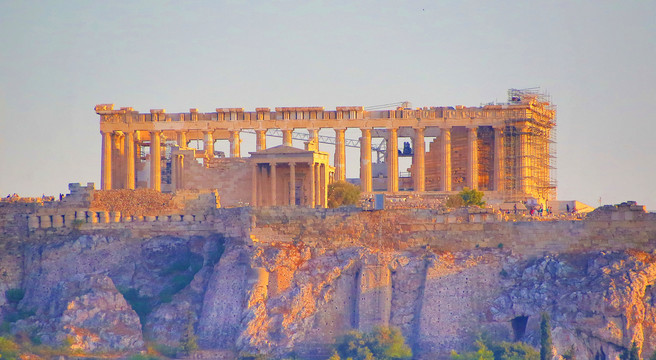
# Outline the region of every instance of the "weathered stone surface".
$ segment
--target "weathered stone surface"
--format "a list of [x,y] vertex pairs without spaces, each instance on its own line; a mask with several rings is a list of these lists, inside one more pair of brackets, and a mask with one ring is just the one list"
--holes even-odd
[[67,338],[71,345],[71,349],[89,352],[96,352],[114,350],[135,350],[140,349],[144,346],[139,318],[136,313],[127,303],[123,297],[118,291],[110,278],[104,275],[79,275],[62,285],[60,299],[65,299],[66,308],[60,316],[55,337],[59,342]]

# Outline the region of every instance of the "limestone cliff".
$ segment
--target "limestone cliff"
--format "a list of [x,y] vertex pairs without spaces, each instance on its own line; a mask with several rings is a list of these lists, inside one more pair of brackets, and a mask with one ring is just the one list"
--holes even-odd
[[[413,239],[401,242],[394,238],[408,233],[397,220],[370,219],[368,214],[338,214],[326,219],[311,217],[302,227],[290,220],[265,219],[235,220],[234,227],[249,229],[249,238],[221,231],[198,233],[177,230],[149,237],[144,231],[84,230],[61,235],[35,234],[2,242],[6,250],[0,256],[0,290],[22,289],[25,295],[18,301],[0,295],[0,312],[14,334],[22,332],[56,346],[66,341],[75,349],[90,352],[115,352],[123,355],[142,350],[146,341],[178,346],[188,324],[193,324],[201,349],[270,353],[279,356],[292,352],[329,357],[328,348],[339,335],[351,329],[369,330],[378,324],[400,327],[418,358],[446,358],[449,351],[467,349],[482,331],[500,340],[521,340],[537,346],[540,313],[551,314],[555,347],[561,353],[573,346],[580,358],[614,358],[635,340],[646,357],[656,351],[656,302],[653,288],[656,281],[656,255],[646,250],[656,239],[646,241],[644,245],[602,251],[587,248],[537,254],[513,248],[511,239],[487,231],[487,237],[462,231],[447,236],[476,240],[476,246],[422,242],[425,227],[409,236]],[[507,233],[529,231],[531,225],[520,225]],[[332,226],[333,232],[314,233],[323,226]],[[578,238],[586,235],[576,228]],[[626,234],[627,227],[615,227]]]

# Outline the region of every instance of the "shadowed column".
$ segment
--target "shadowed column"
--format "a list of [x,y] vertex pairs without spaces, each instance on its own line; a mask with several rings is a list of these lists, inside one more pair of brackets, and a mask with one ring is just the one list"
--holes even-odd
[[274,162],[270,164],[271,168],[271,178],[270,182],[271,188],[271,199],[272,201],[271,206],[276,206],[277,204],[277,196],[276,191],[277,187],[276,180],[276,165],[278,165]]
[[442,162],[441,181],[441,191],[451,191],[451,128],[441,128],[441,158]]
[[467,180],[467,186],[471,189],[478,189],[478,150],[477,127],[467,127],[468,144],[467,149],[467,170],[466,174]]
[[372,154],[371,145],[371,129],[361,129],[362,135],[360,143],[361,145],[361,165],[360,174],[361,190],[364,192],[372,192],[372,175],[371,152]]
[[503,191],[504,187],[503,181],[504,175],[504,158],[503,149],[504,145],[503,140],[504,132],[504,126],[500,126],[498,127],[494,127],[494,176],[493,180],[494,184],[494,189],[497,191]]
[[295,206],[296,204],[296,180],[295,167],[295,163],[291,162],[293,163],[289,163],[290,169],[290,204],[288,205]]

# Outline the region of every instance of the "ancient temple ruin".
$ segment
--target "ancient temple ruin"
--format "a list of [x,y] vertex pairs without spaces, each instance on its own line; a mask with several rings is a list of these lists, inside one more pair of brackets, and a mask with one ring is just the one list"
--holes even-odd
[[[379,192],[396,193],[407,191],[417,194],[448,194],[467,187],[484,191],[488,199],[519,201],[535,199],[539,202],[556,199],[555,166],[555,109],[548,97],[534,89],[510,89],[507,103],[496,103],[475,107],[435,107],[413,108],[402,106],[387,110],[373,110],[360,106],[345,106],[330,110],[320,107],[257,108],[252,113],[240,108],[217,108],[215,112],[201,113],[196,108],[184,113],[167,113],[161,108],[143,114],[127,106],[116,110],[113,104],[96,105],[95,110],[100,116],[100,129],[102,136],[102,189],[149,187],[160,191],[171,192],[181,189],[217,189],[225,206],[253,205],[258,206],[326,206],[327,185],[333,181],[346,180],[346,167],[359,165],[346,163],[346,146],[360,147],[360,178],[354,179],[365,193]],[[240,158],[240,135],[245,132],[256,133],[256,150],[247,158]],[[214,151],[214,142],[226,138],[231,144],[228,158]],[[283,146],[277,150],[267,149],[267,135],[283,137]],[[334,156],[318,150],[319,142],[335,144]],[[346,129],[360,129],[360,139],[345,139]],[[410,157],[413,164],[407,169],[399,169],[399,157]],[[292,148],[292,139],[306,139],[306,150]],[[321,129],[334,129],[333,139],[318,135]],[[399,150],[399,138],[410,138],[407,142]],[[202,149],[188,146],[193,141],[203,144]]]

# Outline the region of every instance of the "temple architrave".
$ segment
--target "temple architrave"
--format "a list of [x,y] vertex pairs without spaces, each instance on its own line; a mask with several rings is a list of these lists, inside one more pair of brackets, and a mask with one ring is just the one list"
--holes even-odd
[[[161,108],[142,114],[127,106],[116,110],[113,104],[96,105],[95,110],[100,116],[100,130],[102,137],[101,189],[130,189],[147,187],[160,191],[173,192],[180,189],[217,189],[223,206],[326,206],[327,188],[332,181],[346,180],[346,145],[360,147],[360,178],[347,180],[359,184],[363,192],[430,194],[451,194],[466,187],[484,191],[487,198],[502,201],[555,200],[555,108],[546,97],[533,89],[523,90],[510,89],[508,103],[483,105],[479,107],[427,107],[414,109],[403,107],[387,110],[368,111],[362,106],[343,106],[330,111],[320,107],[257,108],[252,113],[240,108],[217,108],[215,112],[202,113],[195,108],[186,113],[167,113]],[[240,158],[241,132],[255,132],[256,150],[247,158]],[[329,140],[336,146],[331,167],[329,154],[319,151],[318,144],[326,140],[318,132],[323,129],[332,129],[335,136]],[[214,141],[226,138],[230,144],[229,158],[214,150]],[[298,136],[297,130],[304,131],[307,149],[292,148],[292,139]],[[283,138],[283,146],[267,148],[265,140],[275,132]],[[411,157],[411,167],[399,171],[399,157]],[[360,138],[356,140],[346,139],[346,129],[359,129]],[[194,140],[197,147],[189,147]]]

